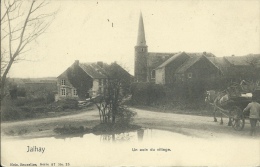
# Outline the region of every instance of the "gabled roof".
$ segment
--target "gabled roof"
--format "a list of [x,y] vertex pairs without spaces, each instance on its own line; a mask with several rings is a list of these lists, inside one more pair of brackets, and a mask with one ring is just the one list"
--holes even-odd
[[75,64],[73,64],[69,67],[56,78],[62,78],[67,76],[67,72],[69,69],[70,68]]
[[209,52],[184,52],[187,54],[191,57],[198,56],[212,57],[217,57],[215,55]]
[[224,58],[232,64],[236,66],[246,66],[250,65],[253,60],[253,63],[256,63],[259,67],[260,65],[260,54],[248,54],[250,55],[240,56],[225,56]]
[[171,57],[175,55],[176,54],[178,53],[164,53],[152,52],[148,52],[147,61],[147,66],[154,69],[155,68],[156,68]]
[[[185,56],[189,56],[189,58],[198,57],[204,56],[207,57],[215,57],[215,55],[211,53],[203,52],[199,53],[193,52],[189,53],[185,52],[180,52],[178,53],[174,53],[176,54],[172,53],[173,54],[175,55],[171,55],[171,57],[166,60],[167,61],[162,62],[162,64],[157,67],[157,69],[160,68],[162,68],[166,66],[173,61],[178,57],[182,55],[183,57],[185,53]],[[166,54],[167,53],[164,53],[160,55],[162,55],[162,56]]]
[[125,76],[132,77],[131,74],[128,73],[125,69],[115,62],[113,63],[109,64],[111,65],[105,64],[103,65],[103,69],[106,71],[107,75],[111,78],[118,77],[113,75],[119,74],[119,76]]
[[170,63],[178,58],[178,57],[183,56],[187,56],[188,58],[188,56],[185,52],[181,52],[177,54],[176,54],[170,58],[166,61],[161,64],[161,65],[156,68],[157,69],[162,68],[166,66]]
[[191,57],[176,70],[176,73],[183,73],[187,70],[193,65],[197,62],[202,58],[205,57],[203,55],[201,56],[193,56]]
[[116,63],[108,64],[100,62],[94,63],[79,63],[78,61],[74,61],[76,62],[74,63],[61,74],[58,77],[58,78],[63,77],[67,77],[67,73],[70,68],[74,68],[76,66],[80,67],[86,74],[87,75],[94,79],[103,79],[112,78],[116,76],[112,76],[116,73],[114,72],[118,72],[123,75],[131,77],[131,76],[126,70]]
[[207,59],[213,63],[213,64],[219,68],[222,73],[223,74],[227,74],[228,72],[228,67],[232,66],[230,65],[232,64],[223,57],[207,57]]
[[107,74],[106,73],[100,66],[95,63],[79,63],[79,66],[92,78],[108,78]]

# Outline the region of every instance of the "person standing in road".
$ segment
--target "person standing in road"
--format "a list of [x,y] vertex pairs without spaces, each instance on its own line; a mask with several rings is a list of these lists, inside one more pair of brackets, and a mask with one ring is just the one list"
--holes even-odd
[[256,134],[255,133],[256,124],[260,117],[260,104],[256,102],[256,98],[254,95],[252,98],[252,102],[248,104],[246,108],[242,111],[244,112],[248,112],[249,110],[250,114],[249,112],[249,116],[251,127],[250,135],[252,136]]

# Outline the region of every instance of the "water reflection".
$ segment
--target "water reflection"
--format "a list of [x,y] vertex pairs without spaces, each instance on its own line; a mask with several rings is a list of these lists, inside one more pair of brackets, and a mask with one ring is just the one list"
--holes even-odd
[[144,133],[144,129],[140,129],[138,130],[137,131],[138,141],[142,141],[143,139]]
[[115,142],[113,143],[120,142],[138,141],[143,141],[144,136],[145,132],[145,130],[147,135],[151,133],[152,130],[150,129],[137,129],[139,130],[129,132],[125,132],[116,134],[102,134],[96,135],[92,133],[84,134],[77,134],[65,135],[55,136],[55,139],[63,139],[65,142],[65,140],[69,140],[73,138],[83,138],[89,140],[89,139],[94,137],[95,138],[99,138],[99,141],[102,142],[106,143]]
[[146,131],[152,131],[149,129],[138,129],[138,130],[130,132],[127,132],[115,134],[106,134],[100,135],[100,141],[103,142],[123,142],[136,141],[138,140],[139,142],[143,141],[144,133]]
[[[60,162],[69,162],[73,166],[105,166],[114,166],[120,164],[135,164],[138,166],[147,166],[161,162],[169,162],[170,159],[173,163],[166,165],[169,166],[179,164],[179,162],[190,162],[186,165],[196,165],[206,164],[210,166],[215,166],[221,162],[234,162],[234,157],[238,156],[237,150],[238,146],[242,150],[244,155],[252,155],[237,159],[233,165],[234,166],[244,166],[250,164],[247,162],[255,162],[259,163],[259,139],[251,139],[231,138],[233,139],[227,138],[224,140],[195,138],[172,132],[152,129],[140,129],[135,131],[116,134],[96,135],[92,133],[81,135],[77,135],[63,136],[59,138],[50,137],[48,138],[39,138],[20,140],[8,140],[6,139],[1,141],[1,151],[4,151],[5,164],[9,164],[14,162],[35,163],[42,159],[47,163]],[[36,153],[26,153],[28,146],[46,147],[44,154],[35,152]],[[163,149],[172,150],[170,151],[160,151]],[[165,164],[163,163],[158,165],[161,166]],[[139,151],[143,149],[148,151]],[[206,162],[215,162],[211,164]],[[228,154],[230,156],[224,156]]]
[[134,137],[133,133],[135,132],[126,132],[128,133],[113,134],[109,135],[105,134],[106,135],[100,135],[101,140],[99,141],[106,142],[120,142],[129,141]]

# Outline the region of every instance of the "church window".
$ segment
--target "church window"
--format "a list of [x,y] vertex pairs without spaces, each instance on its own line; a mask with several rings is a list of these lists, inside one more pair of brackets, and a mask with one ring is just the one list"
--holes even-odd
[[151,79],[155,79],[155,70],[152,70],[151,73]]

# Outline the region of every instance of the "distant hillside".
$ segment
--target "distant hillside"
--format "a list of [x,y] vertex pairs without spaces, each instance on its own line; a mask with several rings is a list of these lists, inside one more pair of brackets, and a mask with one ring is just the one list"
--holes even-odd
[[47,82],[50,83],[48,82],[52,83],[57,81],[57,78],[55,77],[43,77],[41,78],[8,78],[8,81],[11,82],[15,83],[19,85],[27,83],[38,83],[40,82],[45,83]]

